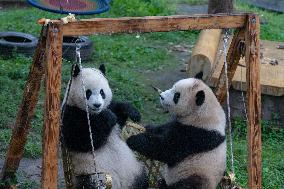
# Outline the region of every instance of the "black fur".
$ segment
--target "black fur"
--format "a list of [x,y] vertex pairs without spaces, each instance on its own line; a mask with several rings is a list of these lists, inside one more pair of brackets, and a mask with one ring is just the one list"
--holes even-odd
[[204,102],[205,100],[205,94],[203,90],[199,91],[198,91],[196,95],[196,100],[195,98],[196,104],[197,106],[201,106]]
[[[76,107],[66,105],[63,118],[63,124],[62,128],[63,140],[64,145],[71,151],[82,152],[89,152],[92,150],[91,145],[89,133],[89,129],[87,119],[87,115],[86,111],[84,111]],[[108,109],[107,109],[96,115],[90,115],[90,119],[91,127],[92,131],[93,143],[95,150],[99,148],[105,144],[109,135],[116,123],[116,116]]]
[[176,121],[172,121],[163,125],[157,126],[146,126],[146,132],[128,138],[127,143],[131,149],[135,150],[148,157],[165,163],[170,167],[174,166],[185,158],[191,155],[212,150],[220,145],[225,140],[225,136],[216,131],[210,131],[200,128],[195,127],[190,125],[184,125]]
[[132,187],[130,188],[135,189],[147,189],[149,187],[148,178],[149,180],[148,175],[145,169],[143,169],[142,175],[141,173],[137,178],[136,178]]
[[124,126],[128,118],[135,122],[139,122],[141,120],[141,116],[138,110],[131,104],[127,102],[118,102],[112,101],[110,105],[109,104],[109,108],[117,117],[117,123],[122,127]]
[[106,75],[106,69],[104,64],[102,64],[99,66],[99,70],[105,75]]
[[174,95],[174,96],[173,100],[175,104],[177,104],[180,98],[180,93],[178,92],[177,91]]
[[92,178],[95,176],[91,175],[78,175],[80,176],[76,176],[76,180],[75,189],[94,189],[98,188],[96,186],[95,180],[94,179],[96,178]]
[[76,64],[72,66],[75,67],[71,70],[74,70],[72,74],[73,74],[73,77],[77,77],[80,72],[80,68],[79,65]]
[[202,80],[203,74],[202,70],[201,72],[197,73],[194,78]]

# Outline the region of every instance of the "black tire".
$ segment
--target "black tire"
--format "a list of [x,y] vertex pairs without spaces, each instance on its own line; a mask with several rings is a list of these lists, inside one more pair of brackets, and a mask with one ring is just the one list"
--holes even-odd
[[13,56],[14,52],[16,54],[22,54],[28,57],[33,56],[35,50],[38,42],[38,39],[32,35],[24,33],[18,32],[0,32],[0,55],[5,57],[9,57]]
[[75,61],[76,59],[76,45],[79,45],[80,47],[80,52],[81,60],[86,60],[90,59],[92,53],[92,49],[93,43],[88,37],[84,36],[78,37],[68,36],[64,36],[63,39],[63,58],[70,61]]

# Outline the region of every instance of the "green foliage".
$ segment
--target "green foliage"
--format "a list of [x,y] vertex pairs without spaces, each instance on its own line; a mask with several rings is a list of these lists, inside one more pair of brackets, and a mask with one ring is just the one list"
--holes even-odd
[[110,14],[112,15],[119,16],[142,16],[161,15],[168,15],[174,12],[174,8],[170,2],[171,1],[166,0],[116,0],[111,2],[111,10]]
[[263,24],[261,24],[261,31],[260,35],[261,39],[267,40],[280,41],[284,42],[284,14],[280,14],[275,12],[268,11],[258,8],[249,5],[244,3],[243,4],[241,0],[237,0],[236,7],[237,10],[245,12],[253,12],[257,13],[260,17],[261,21],[263,21]]
[[[283,186],[284,174],[284,158],[284,128],[278,123],[278,117],[275,113],[274,119],[270,121],[262,121],[262,159],[263,159],[262,163],[263,170],[262,168],[263,182],[263,188],[267,189],[271,189],[280,188]],[[246,142],[247,129],[246,122],[239,118],[238,118],[233,121],[234,151],[235,173],[236,171],[237,182],[241,184],[241,186],[246,188],[247,182],[247,140]],[[230,165],[230,161],[228,158],[228,165]]]

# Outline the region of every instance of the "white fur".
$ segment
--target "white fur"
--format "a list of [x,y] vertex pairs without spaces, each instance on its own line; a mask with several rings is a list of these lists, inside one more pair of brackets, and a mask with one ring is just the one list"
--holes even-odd
[[[208,130],[215,130],[219,132],[223,135],[225,135],[225,129],[226,121],[225,114],[222,108],[211,89],[201,81],[193,78],[179,80],[172,88],[161,93],[161,103],[164,108],[168,110],[171,115],[184,125],[191,125]],[[226,166],[226,141],[213,150],[207,152],[189,156],[177,165],[171,168],[165,165],[165,171],[164,176],[167,184],[171,184],[195,174],[198,175],[203,176],[209,180],[208,185],[204,188],[209,189],[215,189],[222,177]],[[205,91],[205,101],[201,106],[197,106],[195,101],[196,97],[196,93],[201,90]],[[176,92],[180,92],[180,99],[176,105],[173,101],[173,97]]]
[[[113,189],[126,189],[131,188],[131,186],[134,182],[137,176],[141,175],[143,169],[140,163],[136,159],[133,153],[126,144],[119,136],[120,129],[118,128],[119,126],[117,125],[110,135],[106,144],[100,149],[95,152],[95,160],[98,172],[105,172],[111,174],[112,178]],[[77,153],[71,152],[72,156],[72,161],[74,164],[74,170],[75,174],[83,174],[81,173],[88,174],[93,173],[95,169],[94,164],[93,155],[90,153]]]
[[[135,180],[135,178],[141,174],[143,170],[142,164],[137,161],[134,154],[120,137],[120,130],[117,124],[113,129],[105,145],[99,149],[95,151],[95,157],[96,167],[98,172],[105,172],[111,174],[112,178],[113,189],[130,189]],[[93,92],[87,102],[90,113],[98,113],[107,107],[110,103],[112,99],[112,93],[107,80],[103,74],[99,70],[90,68],[85,68],[80,71],[78,76],[72,78],[72,83],[67,103],[68,105],[75,106],[83,110],[86,110],[84,98],[84,93],[82,87],[82,78],[83,78],[86,90],[89,89]],[[71,152],[71,156],[75,174],[77,175],[84,174],[91,174],[95,172],[94,161],[92,153],[83,153]],[[93,104],[98,103],[102,104],[100,108],[94,110]],[[102,88],[105,93],[106,97],[104,100],[100,94]],[[64,103],[66,100],[64,97]]]
[[[87,102],[88,104],[89,112],[92,113],[97,113],[101,112],[101,110],[105,109],[110,104],[112,97],[112,93],[107,80],[105,77],[99,70],[90,68],[85,68],[80,71],[78,76],[72,79],[72,84],[71,86],[67,104],[72,105],[70,106],[75,106],[83,110],[86,110],[86,108],[84,100],[84,96],[86,91],[83,91],[82,82],[82,78],[85,86],[85,90],[90,89],[91,89],[92,93],[90,97]],[[100,90],[103,89],[106,95],[106,99],[102,99],[102,97],[100,94]],[[102,104],[99,108],[95,108],[93,104],[98,104],[96,103]]]

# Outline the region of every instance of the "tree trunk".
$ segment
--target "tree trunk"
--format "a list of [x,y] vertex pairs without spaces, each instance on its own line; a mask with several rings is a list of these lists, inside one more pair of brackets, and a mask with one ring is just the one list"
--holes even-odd
[[233,11],[233,0],[209,0],[208,8],[208,12],[209,14],[224,13],[232,13]]

